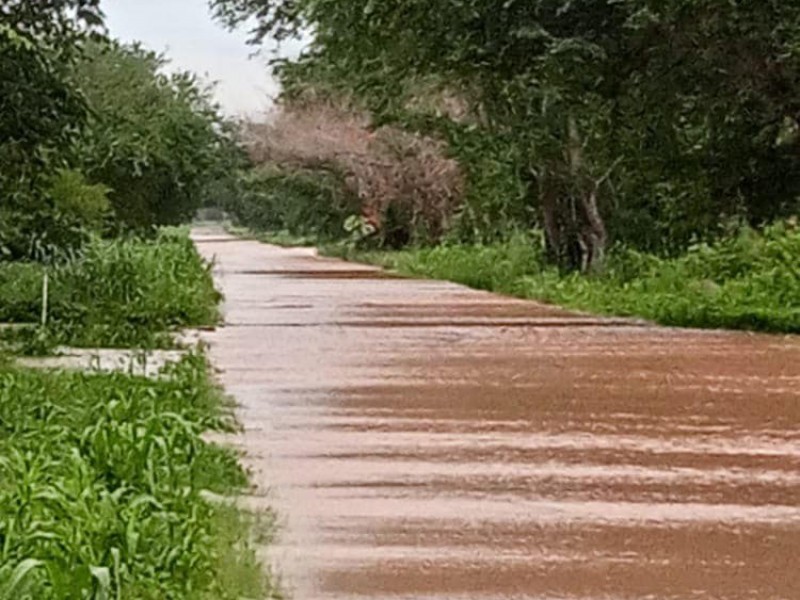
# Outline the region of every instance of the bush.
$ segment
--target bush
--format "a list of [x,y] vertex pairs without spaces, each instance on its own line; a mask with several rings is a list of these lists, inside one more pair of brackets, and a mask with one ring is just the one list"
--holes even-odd
[[103,227],[104,221],[109,215],[110,207],[108,196],[110,189],[101,184],[90,185],[82,173],[72,170],[60,170],[51,180],[48,192],[56,210],[67,218],[89,229],[98,231]]
[[345,234],[343,225],[347,217],[358,210],[358,202],[345,188],[341,179],[335,173],[298,170],[288,171],[261,167],[249,173],[241,180],[241,193],[224,207],[241,224],[255,231],[266,232],[286,231],[295,236],[310,236],[323,240],[340,238]]
[[31,200],[24,206],[0,208],[0,261],[26,261],[33,260],[48,263],[63,260],[82,247],[91,237],[90,232],[82,222],[55,209],[50,198],[42,197],[35,201]]
[[[457,163],[447,156],[444,143],[438,138],[422,135],[391,126],[374,127],[366,115],[342,102],[305,101],[285,106],[270,123],[251,124],[246,128],[245,139],[254,163],[292,170],[331,171],[342,175],[341,179],[351,196],[359,199],[354,211],[371,223],[377,234],[373,239],[379,246],[400,247],[411,242],[432,243],[441,240],[448,230],[462,200],[463,175]],[[276,229],[292,229],[287,224]],[[315,196],[310,189],[305,197]]]
[[0,260],[35,260],[47,262],[62,260],[87,242],[93,232],[104,230],[109,212],[108,189],[102,185],[89,183],[83,174],[74,170],[61,169],[46,177],[28,192],[24,202],[12,203],[4,207],[0,204]]
[[0,322],[33,322],[38,321],[36,315],[40,313],[41,307],[43,278],[47,268],[38,263],[0,263]]

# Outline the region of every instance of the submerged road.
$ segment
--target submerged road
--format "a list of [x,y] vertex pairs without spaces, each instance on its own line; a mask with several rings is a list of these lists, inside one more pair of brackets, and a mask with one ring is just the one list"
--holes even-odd
[[361,599],[708,599],[797,600],[800,596],[800,339],[724,332],[685,331],[594,319],[535,303],[505,298],[447,283],[394,278],[372,268],[316,257],[307,249],[282,249],[199,229],[194,236],[202,255],[215,259],[217,283],[225,295],[226,326],[209,335],[212,358],[228,391],[238,400],[245,430],[240,439],[264,504],[276,507],[283,527],[271,556],[294,600]]

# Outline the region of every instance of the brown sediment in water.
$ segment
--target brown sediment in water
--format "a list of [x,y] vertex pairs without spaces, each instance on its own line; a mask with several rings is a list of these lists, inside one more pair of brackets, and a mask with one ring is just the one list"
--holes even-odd
[[245,431],[240,441],[260,488],[286,521],[280,542],[270,553],[297,600],[336,598],[471,599],[798,599],[800,588],[800,338],[658,328],[622,320],[598,319],[539,304],[501,297],[442,282],[384,278],[308,252],[213,236],[197,240],[200,251],[217,260],[216,276],[225,295],[228,326],[206,336],[224,385],[238,399]]

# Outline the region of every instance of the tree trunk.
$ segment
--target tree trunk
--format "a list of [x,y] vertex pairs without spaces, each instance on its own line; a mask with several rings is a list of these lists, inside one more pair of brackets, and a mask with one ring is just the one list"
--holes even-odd
[[584,271],[591,272],[601,271],[604,267],[608,236],[604,221],[599,210],[597,200],[597,185],[588,195],[581,195],[582,206],[586,223],[583,236],[586,247],[586,254],[584,258]]
[[577,124],[574,118],[570,117],[568,121],[568,156],[570,172],[573,179],[571,188],[575,190],[578,197],[580,213],[574,217],[579,233],[582,256],[580,262],[580,267],[583,272],[597,272],[603,269],[608,238],[607,230],[598,205],[597,195],[600,187],[605,178],[593,182],[588,176],[584,167],[583,146]]
[[560,264],[563,252],[558,215],[558,193],[546,178],[541,178],[539,182],[539,192],[542,209],[543,223],[545,232],[546,252],[547,259],[555,264]]
[[573,271],[581,268],[581,229],[576,219],[577,215],[573,200],[569,194],[565,192],[565,187],[558,177],[548,176],[540,177],[538,187],[539,197],[545,234],[546,250],[546,258],[551,263],[566,271]]
[[570,116],[567,123],[568,139],[564,159],[547,165],[543,165],[534,181],[530,181],[531,189],[538,189],[539,200],[546,240],[546,256],[549,261],[566,271],[598,272],[604,267],[608,238],[607,230],[599,208],[598,195],[600,187],[608,175],[595,181],[588,175],[584,159],[584,150],[576,120]]

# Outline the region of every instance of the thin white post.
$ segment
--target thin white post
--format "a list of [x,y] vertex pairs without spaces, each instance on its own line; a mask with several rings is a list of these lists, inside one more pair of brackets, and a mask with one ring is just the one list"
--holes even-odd
[[49,280],[49,275],[46,271],[43,278],[42,295],[42,305],[41,324],[43,328],[47,325],[48,313]]

